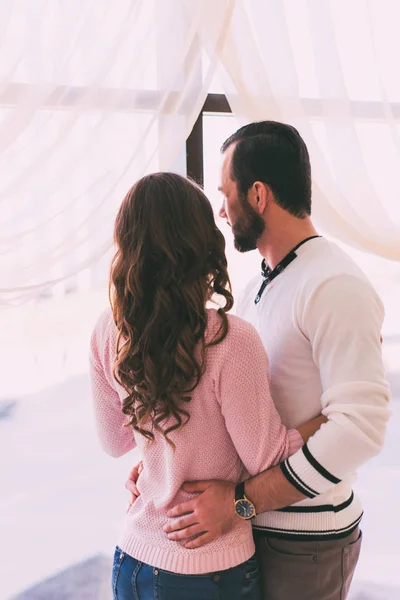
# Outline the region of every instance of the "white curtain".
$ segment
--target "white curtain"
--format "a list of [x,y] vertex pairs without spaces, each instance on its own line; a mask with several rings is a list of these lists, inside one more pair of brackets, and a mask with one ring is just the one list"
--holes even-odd
[[236,3],[233,19],[221,57],[224,68],[226,92],[233,111],[244,122],[268,119],[289,122],[298,128],[307,143],[311,156],[314,186],[314,219],[322,230],[357,248],[394,260],[400,260],[400,184],[398,175],[400,154],[400,78],[398,68],[400,3],[395,0],[269,0],[245,0]]
[[[58,288],[62,294],[69,289],[90,287],[98,274],[104,277],[112,241],[112,224],[116,209],[132,183],[145,173],[173,167],[205,99],[229,27],[234,1],[148,0],[34,0],[1,0],[0,12],[0,304],[16,304],[51,293]],[[205,21],[209,23],[207,38],[210,60],[203,62],[204,53],[199,35]]]
[[176,160],[202,106],[217,65],[222,66],[227,96],[236,115],[244,122],[260,119],[279,119],[294,124],[302,133],[311,152],[314,182],[314,218],[322,230],[355,247],[394,260],[400,260],[400,215],[398,166],[400,154],[400,79],[397,68],[400,44],[397,28],[400,12],[398,0],[154,0],[68,0],[2,0],[0,10],[0,305],[17,304],[58,292],[62,295],[69,290],[90,288],[107,273],[115,211],[128,188],[141,174],[160,169],[177,168]]

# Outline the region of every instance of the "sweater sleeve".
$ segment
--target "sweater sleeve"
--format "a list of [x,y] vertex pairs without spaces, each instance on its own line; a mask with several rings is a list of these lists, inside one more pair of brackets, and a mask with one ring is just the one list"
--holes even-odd
[[249,324],[237,318],[238,327],[231,327],[229,331],[229,348],[218,367],[216,378],[216,392],[227,429],[237,452],[249,475],[255,475],[278,463],[303,446],[303,439],[297,430],[287,430],[282,423],[271,396],[269,388],[269,365],[267,355],[260,338],[255,329]]
[[90,374],[92,394],[97,431],[102,448],[108,454],[114,457],[120,457],[135,447],[135,442],[132,427],[125,427],[126,417],[122,411],[120,396],[117,390],[117,384],[112,374],[112,368],[116,346],[116,334],[111,317],[105,314],[99,320],[92,334],[90,349]]
[[338,275],[322,283],[311,295],[299,316],[299,325],[304,335],[310,340],[314,360],[320,372],[323,393],[321,399],[322,412],[329,419],[303,448],[281,465],[282,472],[291,483],[306,496],[312,498],[324,492],[379,452],[384,442],[386,423],[389,417],[388,404],[390,395],[384,371],[381,346],[381,332],[384,316],[383,306],[372,286],[366,281],[352,275]]

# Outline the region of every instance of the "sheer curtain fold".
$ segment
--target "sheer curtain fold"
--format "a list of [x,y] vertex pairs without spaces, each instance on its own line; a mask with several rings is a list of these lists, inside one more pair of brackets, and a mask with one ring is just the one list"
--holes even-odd
[[[192,2],[188,0],[124,0],[111,4],[106,0],[80,0],[26,3],[26,11],[11,0],[6,0],[0,7],[0,43],[2,54],[0,69],[0,245],[0,304],[19,304],[49,293],[55,284],[74,287],[74,277],[83,270],[90,281],[98,270],[88,268],[100,259],[108,261],[112,243],[112,222],[119,204],[132,183],[147,172],[170,169],[182,149],[206,97],[228,31],[234,0]],[[206,36],[211,61],[203,63],[204,33],[212,12],[213,19]]]
[[112,221],[122,197],[133,182],[148,171],[173,168],[208,93],[216,68],[221,68],[227,96],[235,114],[243,122],[270,118],[291,123],[299,129],[309,148],[313,165],[314,218],[322,230],[353,246],[393,260],[400,260],[400,183],[397,174],[400,151],[400,80],[397,76],[397,58],[400,48],[397,26],[400,10],[397,0],[325,0],[131,0],[111,4],[106,0],[35,1],[19,3],[9,0],[0,3],[0,161],[0,304],[22,303],[49,292],[54,285],[74,287],[70,279],[81,273],[79,281],[94,284],[99,270],[96,261],[102,261],[104,273],[112,245]]
[[393,0],[356,0],[351,3],[341,0],[245,0],[236,4],[230,30],[221,57],[226,94],[234,112],[243,122],[268,119],[291,123],[299,129],[309,147],[313,169],[314,195],[314,218],[322,230],[357,248],[394,260],[400,260],[400,231],[399,186],[396,175],[399,153],[399,123],[393,112],[400,98],[400,90],[394,58],[400,50],[400,41],[392,22],[400,17],[400,6]]

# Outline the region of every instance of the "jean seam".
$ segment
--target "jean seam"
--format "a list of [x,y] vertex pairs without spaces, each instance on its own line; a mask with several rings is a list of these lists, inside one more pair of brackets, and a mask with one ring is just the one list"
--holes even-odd
[[137,587],[137,577],[142,566],[142,563],[139,561],[137,561],[137,564],[132,574],[131,583],[134,600],[139,600],[139,597]]
[[158,580],[157,576],[154,573],[154,569],[153,572],[153,586],[154,600],[158,600],[159,599],[158,588],[157,582]]
[[118,578],[119,578],[120,571],[124,557],[125,556],[123,552],[120,552],[120,554],[118,558],[118,562],[116,563],[114,567],[115,571],[115,579],[113,587],[113,595],[115,600],[118,600],[117,593]]
[[[255,555],[254,555],[246,561],[237,567],[234,568],[240,567],[242,572],[243,577],[246,582],[253,579],[259,575],[260,567],[259,563]],[[253,563],[255,563],[255,568]]]

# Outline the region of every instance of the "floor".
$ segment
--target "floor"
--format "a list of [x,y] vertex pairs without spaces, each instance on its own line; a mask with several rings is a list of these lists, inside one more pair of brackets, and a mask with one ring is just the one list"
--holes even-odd
[[[27,312],[18,331],[12,317],[0,323],[3,337],[0,352],[1,379],[0,418],[0,600],[106,600],[110,598],[109,579],[112,553],[122,522],[127,500],[124,482],[130,466],[137,461],[134,453],[118,460],[107,457],[99,449],[93,425],[86,367],[87,339],[92,323],[73,331],[71,323],[76,322],[76,316],[70,310],[70,320],[55,319],[51,326],[63,343],[63,351],[52,346],[50,333],[45,336],[33,331],[37,345],[35,351],[30,348],[24,352],[26,324],[32,319],[37,323],[40,316]],[[351,596],[352,600],[398,600],[400,596],[400,520],[398,516],[398,499],[400,495],[400,455],[398,437],[400,425],[400,336],[397,328],[395,333],[385,332],[385,357],[393,392],[392,415],[384,451],[361,471],[356,487],[364,502],[365,510],[363,551]],[[94,315],[98,314],[98,306],[91,297],[89,304]],[[76,305],[76,310],[82,311],[82,301]],[[9,359],[18,352],[18,361]]]

